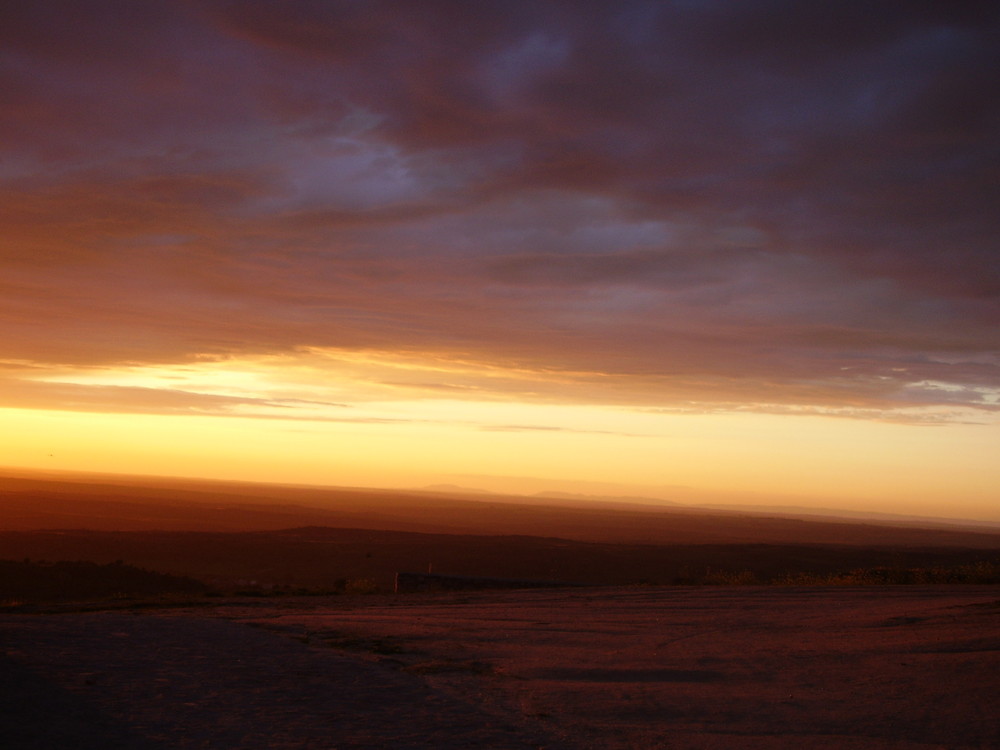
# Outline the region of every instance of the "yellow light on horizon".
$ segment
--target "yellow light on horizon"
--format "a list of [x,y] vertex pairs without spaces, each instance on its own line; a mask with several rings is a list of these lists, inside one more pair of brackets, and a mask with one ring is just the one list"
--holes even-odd
[[905,513],[907,506],[941,504],[941,515],[963,506],[999,516],[995,502],[1000,470],[982,457],[984,437],[997,438],[995,426],[953,425],[932,428],[816,417],[782,417],[771,415],[666,415],[611,408],[450,401],[398,403],[391,419],[384,410],[339,421],[312,421],[193,415],[152,415],[4,409],[0,413],[4,428],[0,442],[4,465],[39,468],[296,483],[384,487],[421,486],[468,474],[536,478],[541,482],[587,482],[651,488],[677,486],[734,497],[791,497],[839,500],[841,507],[873,510],[873,503]]
[[[753,411],[674,412],[637,405],[604,405],[556,398],[565,382],[587,383],[598,374],[503,369],[429,353],[304,351],[167,365],[31,370],[20,378],[43,388],[33,395],[36,407],[49,384],[73,409],[1,409],[0,463],[33,467],[301,483],[394,486],[435,483],[466,474],[535,478],[541,482],[589,482],[649,488],[681,486],[722,494],[838,498],[854,507],[880,503],[903,507],[909,502],[995,503],[1000,481],[1000,423],[920,425],[809,414]],[[72,405],[74,392],[101,398]]]

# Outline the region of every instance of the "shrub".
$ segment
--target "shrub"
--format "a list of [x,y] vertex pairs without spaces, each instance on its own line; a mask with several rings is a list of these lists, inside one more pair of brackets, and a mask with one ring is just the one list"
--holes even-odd
[[345,588],[345,593],[352,594],[375,594],[378,590],[378,586],[374,580],[366,578],[356,579],[347,581]]

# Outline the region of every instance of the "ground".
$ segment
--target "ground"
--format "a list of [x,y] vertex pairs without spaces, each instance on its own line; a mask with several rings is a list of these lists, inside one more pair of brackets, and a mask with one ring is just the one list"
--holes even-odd
[[995,711],[1000,678],[1000,588],[954,586],[898,587],[657,587],[228,601],[198,606],[47,613],[14,612],[0,615],[0,710],[6,748],[557,748],[713,748],[846,750],[1000,748],[1000,715]]

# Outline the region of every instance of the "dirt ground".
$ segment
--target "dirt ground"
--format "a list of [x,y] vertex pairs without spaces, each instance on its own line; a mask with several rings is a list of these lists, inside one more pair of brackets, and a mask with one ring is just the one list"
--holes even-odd
[[190,608],[0,615],[0,716],[4,748],[570,748],[713,748],[846,750],[1000,748],[1000,590],[995,587],[784,588],[780,587],[588,589],[233,602]]

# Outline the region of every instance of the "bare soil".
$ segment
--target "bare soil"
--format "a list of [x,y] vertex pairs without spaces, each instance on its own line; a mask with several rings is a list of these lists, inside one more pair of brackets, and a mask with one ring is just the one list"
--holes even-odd
[[217,602],[211,607],[0,615],[0,718],[5,748],[616,748],[854,749],[1000,748],[1000,589],[994,586],[849,588],[711,587],[554,590]]

